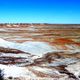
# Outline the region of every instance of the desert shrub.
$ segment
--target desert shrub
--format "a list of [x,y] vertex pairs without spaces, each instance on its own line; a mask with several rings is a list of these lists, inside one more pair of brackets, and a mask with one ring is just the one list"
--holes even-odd
[[4,80],[3,76],[4,76],[3,72],[0,68],[0,80]]

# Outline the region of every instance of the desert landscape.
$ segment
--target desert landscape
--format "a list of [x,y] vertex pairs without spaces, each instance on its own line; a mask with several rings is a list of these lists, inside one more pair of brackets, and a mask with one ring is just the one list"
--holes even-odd
[[28,24],[29,23],[21,24],[9,24],[5,23],[7,24],[0,24],[0,68],[1,76],[2,80],[80,80],[80,25],[78,24],[46,24],[48,23],[40,24],[36,23]]

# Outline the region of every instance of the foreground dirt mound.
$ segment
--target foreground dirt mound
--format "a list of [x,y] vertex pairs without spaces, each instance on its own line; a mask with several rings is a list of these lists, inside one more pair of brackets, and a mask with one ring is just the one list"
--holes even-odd
[[[67,80],[79,80],[79,76],[74,75],[77,74],[79,75],[80,75],[79,73],[80,71],[79,69],[78,73],[75,73],[77,72],[73,70],[73,68],[72,69],[70,65],[73,65],[74,68],[74,65],[76,65],[78,69],[80,66],[80,64],[76,64],[80,61],[80,53],[78,52],[74,53],[68,52],[53,52],[51,53],[47,53],[43,55],[43,57],[35,59],[33,64],[31,65],[34,66],[35,65],[41,67],[41,68],[45,68],[53,70],[56,69],[56,72],[57,70],[60,74],[64,74],[68,76],[68,79]],[[63,78],[62,80],[66,80],[66,79]],[[32,70],[34,73],[36,72]],[[48,76],[50,76],[49,73]]]
[[[80,52],[73,53],[68,51],[69,52],[64,51],[66,52],[62,51],[64,52],[52,52],[44,54],[42,57],[38,57],[35,55],[29,54],[31,53],[26,53],[22,51],[15,49],[0,47],[0,66],[4,65],[4,66],[0,68],[5,70],[4,74],[6,75],[6,73],[8,77],[4,77],[5,79],[6,80],[12,79],[15,80],[19,79],[20,80],[24,80],[28,79],[28,80],[32,79],[31,75],[32,77],[33,75],[33,80],[35,76],[35,79],[39,79],[39,78],[43,79],[64,80],[79,80],[80,74],[80,69],[79,71],[80,67]],[[17,71],[17,70],[19,71],[21,70],[22,72],[18,74]],[[13,75],[14,72],[16,76]],[[9,71],[5,71],[7,70],[9,69]],[[13,65],[15,65],[15,68],[14,67]],[[16,68],[16,71],[15,69]]]

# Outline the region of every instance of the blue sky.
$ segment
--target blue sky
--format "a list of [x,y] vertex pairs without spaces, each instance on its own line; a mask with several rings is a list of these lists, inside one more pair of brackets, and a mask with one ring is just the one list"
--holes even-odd
[[0,23],[52,23],[56,24],[54,23],[58,24],[56,23],[65,24],[80,24],[80,0],[0,0]]

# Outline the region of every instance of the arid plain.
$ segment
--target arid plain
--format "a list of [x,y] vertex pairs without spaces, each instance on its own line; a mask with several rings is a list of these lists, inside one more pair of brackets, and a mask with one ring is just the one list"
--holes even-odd
[[[5,80],[19,80],[17,79],[22,80],[39,79],[44,80],[42,79],[51,80],[79,80],[80,78],[80,25],[76,24],[39,24],[0,24],[0,67],[1,65],[0,69],[2,70],[4,69],[4,71],[3,71]],[[19,73],[16,72],[19,71]]]

